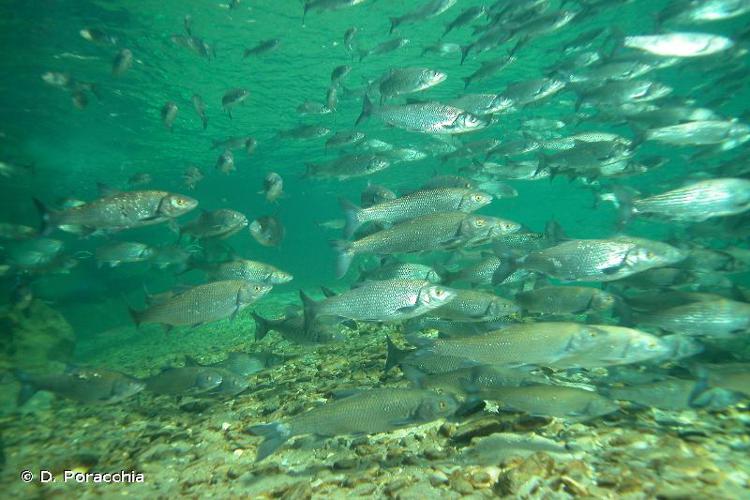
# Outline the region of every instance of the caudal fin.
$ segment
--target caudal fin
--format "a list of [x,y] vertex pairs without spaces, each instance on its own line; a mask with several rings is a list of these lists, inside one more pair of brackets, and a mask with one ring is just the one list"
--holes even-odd
[[317,303],[310,298],[310,297],[301,290],[299,291],[300,297],[303,304],[304,322],[304,332],[307,336],[309,334],[316,319],[316,309]]
[[393,32],[398,26],[402,22],[401,18],[397,17],[391,17],[390,20],[391,24],[389,32],[389,34],[392,34]]
[[139,327],[142,321],[141,314],[140,312],[128,306],[128,310],[131,317],[136,327]]
[[388,372],[392,367],[399,365],[406,356],[412,352],[410,350],[400,349],[391,341],[390,337],[386,336],[387,344],[387,351],[385,364],[384,368],[384,372]]
[[363,222],[361,216],[363,210],[344,198],[340,198],[339,201],[341,207],[344,212],[345,218],[344,237],[350,238]]
[[41,235],[47,235],[53,231],[55,226],[51,221],[51,216],[52,214],[43,203],[38,199],[33,197],[33,201],[41,217],[40,232]]
[[291,432],[287,425],[277,422],[251,426],[246,430],[253,434],[264,438],[257,450],[256,461],[260,461],[276,451],[282,445],[291,437]]
[[473,46],[474,45],[467,45],[465,46],[461,46],[461,59],[460,64],[462,65],[464,62],[470,51]]
[[373,107],[372,103],[366,93],[363,98],[363,105],[362,110],[360,114],[355,123],[355,126],[358,125],[369,117],[372,113]]
[[260,341],[266,336],[270,329],[270,322],[258,314],[253,311],[251,314],[255,322],[255,332],[254,337],[256,342]]
[[336,275],[337,279],[342,278],[347,272],[350,266],[354,256],[354,252],[352,252],[350,242],[339,240],[331,241],[331,243],[337,253],[336,268]]

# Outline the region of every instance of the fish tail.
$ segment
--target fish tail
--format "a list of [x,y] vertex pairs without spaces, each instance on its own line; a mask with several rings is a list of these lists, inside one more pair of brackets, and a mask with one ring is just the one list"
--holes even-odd
[[325,286],[321,285],[320,288],[323,293],[326,297],[332,297],[337,295],[337,293],[331,289]]
[[129,315],[130,313],[131,318],[136,326],[137,327],[139,327],[142,321],[142,316],[141,312],[137,311],[134,309],[130,307],[128,307]]
[[17,405],[21,406],[27,402],[37,391],[31,382],[31,376],[27,373],[19,369],[14,369],[13,373],[16,378],[21,384],[21,388],[17,398]]
[[391,17],[390,20],[391,25],[390,27],[389,34],[392,34],[393,32],[398,26],[402,21],[401,18],[397,17]]
[[634,197],[632,193],[625,189],[620,188],[617,186],[613,186],[613,193],[618,206],[618,228],[621,229],[629,222],[633,214],[634,210],[633,201],[634,203]]
[[392,368],[395,366],[400,365],[403,360],[411,351],[404,349],[399,349],[391,340],[389,336],[386,336],[387,346],[387,352],[385,364],[384,369],[384,373],[388,372]]
[[345,275],[349,268],[354,257],[354,253],[351,249],[351,245],[349,242],[341,240],[336,240],[331,243],[337,253],[336,270],[336,276],[340,279]]
[[345,218],[344,236],[349,239],[362,224],[362,209],[344,198],[340,198],[339,201],[341,207],[344,212]]
[[568,239],[561,225],[555,220],[551,219],[545,225],[544,231],[546,239],[555,244],[563,241]]
[[373,104],[366,93],[363,98],[363,103],[362,110],[360,114],[355,123],[355,126],[359,124],[371,116],[373,109]]
[[464,82],[464,89],[465,89],[470,85],[472,80],[471,77],[464,77],[460,79]]
[[499,284],[509,277],[509,276],[519,268],[518,261],[514,258],[509,255],[506,259],[501,259],[501,263],[498,267],[494,272],[492,278],[492,285],[494,286]]
[[291,431],[287,425],[278,422],[274,422],[269,424],[263,424],[251,426],[247,429],[250,433],[264,438],[258,448],[256,458],[256,462],[262,460],[273,453],[291,437]]
[[255,341],[257,342],[263,339],[267,334],[270,329],[270,322],[265,318],[254,312],[250,312],[255,322]]
[[461,59],[460,64],[462,65],[463,64],[471,49],[473,45],[468,45],[464,46],[461,46]]
[[314,322],[316,318],[316,309],[317,303],[310,298],[310,297],[301,290],[299,291],[300,297],[303,304],[304,324],[304,332],[307,336],[311,330]]
[[699,368],[697,372],[698,378],[689,396],[688,403],[690,407],[698,407],[705,406],[705,402],[702,403],[700,399],[711,387],[708,378],[708,372],[703,368]]
[[39,199],[34,197],[33,201],[41,217],[40,232],[41,235],[47,235],[51,233],[57,225],[52,221],[54,213],[47,208]]
[[202,118],[201,116],[202,126],[205,131],[206,130],[208,123],[208,117],[204,116]]
[[367,50],[360,50],[359,53],[359,61],[360,63],[363,59],[369,55],[370,55],[370,52]]

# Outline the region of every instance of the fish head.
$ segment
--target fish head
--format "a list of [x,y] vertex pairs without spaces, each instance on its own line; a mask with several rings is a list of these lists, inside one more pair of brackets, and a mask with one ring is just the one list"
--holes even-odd
[[680,334],[673,334],[660,337],[661,342],[665,345],[669,347],[669,351],[667,359],[674,360],[691,357],[700,353],[703,352],[704,348],[703,344],[697,340]]
[[168,194],[162,198],[158,211],[160,215],[171,218],[180,216],[192,210],[198,206],[198,202],[196,199],[180,194]]
[[270,292],[272,285],[261,283],[250,282],[242,285],[237,294],[237,304],[249,305]]
[[647,87],[641,96],[641,100],[647,97],[650,101],[651,100],[659,99],[668,95],[672,92],[673,88],[667,85],[663,84],[659,82],[648,82]]
[[373,156],[375,157],[371,158],[366,167],[368,172],[375,172],[383,170],[390,166],[390,162],[386,159],[378,156]]
[[652,241],[645,242],[637,244],[629,251],[626,257],[626,261],[629,266],[635,269],[645,269],[675,264],[683,260],[688,256],[688,252],[664,243]]
[[419,78],[420,86],[424,86],[429,87],[436,85],[446,80],[447,74],[443,72],[436,70],[429,69],[425,69],[420,73]]
[[471,113],[465,111],[458,114],[454,121],[447,128],[454,131],[454,133],[468,132],[484,128],[489,124],[489,120],[477,116]]
[[594,289],[592,296],[590,305],[592,309],[597,310],[604,310],[609,309],[614,306],[616,300],[615,296],[609,293],[602,290]]
[[664,342],[660,338],[650,334],[633,330],[631,336],[623,353],[623,362],[627,363],[634,359],[639,361],[648,359],[665,357],[670,354],[673,347]]
[[451,289],[450,288],[438,285],[426,285],[420,289],[415,301],[420,305],[430,309],[434,309],[448,303],[456,297],[456,292]]
[[586,406],[584,412],[586,416],[591,416],[593,417],[605,415],[613,413],[619,410],[620,406],[616,402],[603,397],[595,397]]
[[415,417],[420,421],[431,421],[441,417],[446,417],[454,414],[458,408],[458,403],[453,396],[446,394],[428,393],[420,403],[415,413]]
[[289,282],[293,280],[293,275],[284,271],[278,270],[274,270],[269,275],[270,283],[281,284]]
[[431,269],[426,272],[425,279],[430,282],[433,283],[439,283],[442,279],[438,273],[435,270]]
[[486,312],[486,315],[491,318],[496,318],[506,316],[515,315],[521,311],[520,307],[512,301],[498,297],[492,300]]
[[458,211],[472,212],[490,203],[493,199],[492,195],[481,191],[472,191],[467,192],[463,195],[458,207]]

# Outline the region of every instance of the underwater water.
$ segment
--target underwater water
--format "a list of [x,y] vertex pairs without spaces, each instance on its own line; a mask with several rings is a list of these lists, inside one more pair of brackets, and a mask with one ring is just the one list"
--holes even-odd
[[0,1],[0,330],[0,481],[9,498],[67,496],[347,497],[740,498],[750,496],[750,247],[749,2],[741,0],[469,0],[91,1],[46,2]]

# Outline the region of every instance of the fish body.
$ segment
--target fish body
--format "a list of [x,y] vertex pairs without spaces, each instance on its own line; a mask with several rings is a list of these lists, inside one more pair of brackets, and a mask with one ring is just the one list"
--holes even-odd
[[238,259],[221,263],[205,268],[211,279],[216,280],[244,280],[250,282],[257,282],[272,285],[277,285],[289,282],[293,279],[292,275],[269,264],[261,262],[244,259]]
[[645,51],[658,56],[671,57],[696,57],[710,55],[730,49],[734,46],[734,42],[728,38],[722,36],[695,32],[676,32],[656,35],[632,36],[625,36],[623,46]]
[[437,308],[453,299],[455,294],[451,289],[422,280],[385,280],[381,281],[368,281],[355,288],[316,303],[303,294],[305,309],[305,323],[310,326],[317,318],[328,316],[363,321],[396,321],[415,317]]
[[326,163],[316,164],[310,163],[306,165],[307,170],[304,177],[319,178],[335,178],[339,180],[343,180],[363,176],[370,175],[385,169],[391,166],[391,162],[383,156],[378,154],[348,154]]
[[431,312],[436,317],[461,321],[487,322],[514,315],[520,311],[519,307],[512,301],[487,292],[476,290],[458,289],[454,288],[455,298],[447,304]]
[[222,98],[222,106],[231,120],[232,117],[231,110],[236,106],[242,103],[249,97],[249,93],[246,89],[240,88],[234,88],[226,91]]
[[511,98],[497,94],[466,94],[449,102],[448,104],[464,110],[478,116],[482,116],[505,112],[511,109],[515,103]]
[[520,225],[512,221],[457,212],[447,212],[427,215],[411,219],[352,242],[335,242],[334,246],[339,254],[337,269],[337,276],[342,277],[348,268],[354,255],[365,253],[383,254],[408,253],[452,248],[490,241],[502,235],[520,230]]
[[447,77],[446,73],[426,68],[400,68],[390,70],[387,74],[382,77],[378,88],[381,95],[381,99],[392,98],[400,95],[422,91],[439,84],[443,82]]
[[454,106],[435,102],[416,103],[394,106],[384,106],[375,110],[366,95],[363,104],[363,110],[357,121],[358,124],[373,113],[389,125],[409,131],[422,133],[437,134],[447,134],[451,135],[467,133],[483,129],[488,125],[489,121]]
[[439,212],[461,212],[470,213],[492,202],[492,196],[480,191],[476,191],[458,188],[443,188],[445,189],[424,190],[416,191],[398,198],[365,208],[359,208],[342,199],[342,203],[347,221],[344,234],[348,237],[352,235],[358,227],[367,222],[375,222],[387,224],[392,224],[405,221],[412,218]]
[[131,191],[129,192],[120,192],[100,198],[91,202],[57,211],[48,211],[41,202],[36,201],[37,207],[43,215],[44,233],[56,227],[68,231],[77,232],[77,228],[87,231],[102,230],[110,230],[114,231],[162,223],[191,211],[198,205],[198,201],[187,196],[161,191]]
[[734,121],[712,120],[698,120],[645,130],[644,136],[645,140],[660,142],[665,144],[681,146],[695,146],[720,145],[724,150],[733,148],[750,140],[750,126]]
[[393,17],[390,19],[391,23],[390,34],[399,26],[403,24],[409,24],[419,22],[437,16],[441,14],[453,6],[458,0],[430,0],[417,9],[398,17]]
[[75,368],[70,368],[65,373],[44,375],[33,375],[18,371],[16,374],[22,385],[19,401],[21,405],[32,396],[36,391],[41,390],[52,392],[60,396],[85,404],[111,404],[119,402],[131,397],[141,391],[145,387],[142,382],[117,372],[99,369]]
[[191,99],[194,109],[196,113],[199,117],[201,121],[204,131],[207,127],[208,121],[205,111],[205,104],[201,96],[197,94],[194,94]]
[[280,245],[285,235],[285,228],[279,219],[275,216],[262,216],[252,221],[249,226],[250,233],[257,242],[264,246],[274,247]]
[[167,129],[171,131],[175,120],[178,113],[178,106],[172,101],[165,103],[161,110],[161,118],[164,125]]
[[96,248],[95,257],[99,263],[106,263],[113,267],[115,267],[122,263],[142,262],[150,259],[155,256],[156,250],[145,244],[136,242],[122,242]]
[[607,398],[592,391],[571,387],[548,385],[527,385],[520,387],[506,387],[481,390],[476,393],[476,397],[497,401],[501,410],[520,411],[536,416],[582,419],[589,419],[609,414],[619,410],[619,405]]
[[228,149],[222,152],[217,159],[215,166],[216,170],[227,175],[236,169],[235,165],[234,156],[233,152]]
[[263,436],[264,440],[258,448],[257,460],[261,460],[272,453],[291,437],[303,434],[312,434],[320,436],[334,436],[348,434],[371,434],[389,431],[399,427],[427,422],[450,415],[455,412],[458,406],[453,397],[419,389],[382,388],[365,391],[342,399],[331,402],[294,417],[287,421],[251,427],[250,432]]
[[726,299],[721,298],[713,300],[702,300],[661,310],[638,314],[633,318],[639,326],[657,328],[683,335],[713,338],[731,338],[746,333],[750,330],[750,304]]
[[277,199],[283,195],[283,180],[281,176],[274,172],[269,172],[264,178],[263,185],[263,189],[262,193],[264,193],[267,202],[272,203],[276,202]]
[[281,41],[278,39],[271,39],[260,42],[254,47],[245,49],[243,53],[243,59],[252,56],[257,56],[266,54],[276,50],[281,45]]
[[133,56],[132,52],[128,49],[121,49],[115,57],[112,64],[112,72],[113,76],[118,77],[122,76],[125,73],[132,67],[133,61]]
[[194,395],[201,394],[214,389],[222,383],[222,375],[217,371],[206,367],[188,366],[176,368],[169,368],[145,380],[146,387],[148,390],[157,394],[170,395]]
[[266,284],[235,280],[224,280],[195,286],[162,302],[155,304],[143,311],[137,312],[131,310],[131,314],[136,324],[147,323],[157,323],[170,326],[197,325],[236,316],[240,312],[270,291],[271,286]]
[[515,296],[515,300],[524,310],[535,313],[550,314],[582,314],[610,309],[614,306],[616,297],[607,292],[593,287],[566,286],[558,287],[545,287],[519,293]]
[[187,223],[180,228],[180,234],[185,235],[198,239],[214,238],[221,239],[225,239],[235,234],[248,225],[247,217],[243,214],[234,210],[224,209],[210,211],[205,211],[196,219]]

